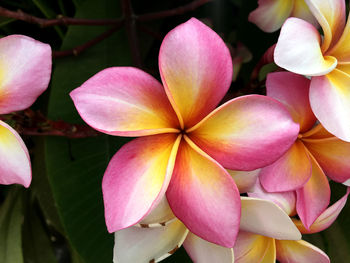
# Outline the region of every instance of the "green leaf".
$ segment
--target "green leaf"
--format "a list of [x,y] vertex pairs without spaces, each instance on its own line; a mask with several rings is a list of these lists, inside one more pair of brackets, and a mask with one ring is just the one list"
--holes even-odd
[[[86,263],[108,263],[112,262],[113,244],[113,235],[108,233],[105,225],[103,204],[101,188],[102,177],[110,158],[126,140],[103,135],[94,138],[78,139],[71,140],[66,138],[46,138],[45,143],[46,168],[53,193],[64,228],[70,242]],[[92,47],[77,57],[68,57],[57,60],[53,72],[51,92],[49,101],[48,116],[52,119],[61,119],[75,123],[82,122],[69,96],[69,92],[80,85],[90,77],[99,71],[109,66],[130,65],[130,57],[124,31],[119,31],[97,45]],[[111,18],[120,16],[119,2],[112,0],[99,1],[89,0],[82,3],[77,11],[76,17],[85,18]],[[91,39],[106,31],[109,27],[93,26],[70,26],[63,42],[62,49],[70,49]]]
[[0,209],[0,263],[23,263],[22,246],[22,242],[21,231],[23,219],[23,210],[22,199],[18,191],[16,187],[12,188],[3,204]]

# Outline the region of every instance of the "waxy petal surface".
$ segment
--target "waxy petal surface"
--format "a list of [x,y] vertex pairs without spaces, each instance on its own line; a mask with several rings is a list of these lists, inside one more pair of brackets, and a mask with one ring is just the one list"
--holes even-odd
[[258,8],[253,11],[249,14],[248,20],[253,23],[257,25],[260,29],[266,32],[273,32],[278,30],[289,16],[293,9],[294,0],[258,0]]
[[348,19],[347,23],[341,37],[334,47],[326,53],[332,54],[331,55],[336,57],[338,60],[338,62],[343,62],[347,63],[350,62],[350,43],[349,45],[350,37],[350,19]]
[[133,262],[141,263],[158,262],[171,255],[181,246],[187,235],[188,231],[184,225],[178,220],[176,220],[168,225],[163,227],[151,228],[146,228],[132,227],[115,232],[114,260],[114,263],[129,263]]
[[12,128],[4,122],[0,121],[0,184],[20,184],[28,188],[31,182],[31,167],[29,154],[27,149],[23,141],[17,132]]
[[310,102],[313,112],[324,127],[326,129],[331,133],[343,140],[350,142],[350,88],[349,90],[350,82],[350,75],[347,74],[339,70],[336,69],[325,76],[316,77],[312,78],[310,86]]
[[321,40],[320,34],[314,26],[307,22],[297,18],[288,18],[281,29],[281,31],[275,50],[274,55],[275,63],[279,66],[297,74],[312,76],[324,75],[333,70],[337,64],[336,58],[329,56],[323,56],[320,46]]
[[310,154],[310,158],[312,165],[312,175],[309,181],[301,188],[296,190],[297,198],[296,208],[299,216],[301,220],[306,228],[310,228],[310,227],[318,217],[322,214],[329,204],[330,200],[330,187],[327,179],[321,168],[313,157]]
[[124,145],[112,158],[103,177],[102,186],[105,209],[105,218],[108,231],[113,232],[133,225],[137,223],[149,213],[163,198],[172,174],[180,138],[173,134],[164,134],[144,137],[136,139]]
[[277,259],[282,263],[299,263],[303,262],[312,263],[329,263],[330,261],[327,255],[323,251],[318,248],[307,242],[302,240],[298,241],[291,241],[283,240],[285,241],[278,240],[276,241]]
[[52,59],[51,54],[51,47],[47,44],[42,43],[26,36],[20,35],[11,35],[0,39],[0,114],[4,114],[25,109],[32,105],[39,95],[45,91],[48,86],[50,80]]
[[305,2],[305,0],[294,0],[294,6],[291,14],[290,17],[296,17],[304,20],[307,21],[313,25],[317,28],[319,27],[319,24],[317,20],[311,12],[309,8]]
[[247,231],[276,239],[280,239],[297,240],[301,239],[301,235],[299,231],[294,224],[290,218],[281,208],[271,201],[267,200],[260,199],[247,197],[241,197],[241,201],[242,211],[240,225],[240,230]]
[[222,39],[212,30],[194,17],[185,23],[178,26],[167,34],[163,41],[159,55],[159,68],[163,83],[169,98],[176,112],[186,128],[190,128],[214,109],[221,100],[227,91],[231,83],[232,77],[232,60],[228,49]]
[[310,179],[311,175],[311,163],[310,161],[304,145],[300,140],[296,140],[296,141],[286,153],[274,163],[268,166],[261,169],[260,176],[260,181],[263,187],[269,192],[278,192],[289,191],[294,190],[301,187]]
[[171,106],[168,100],[163,87],[159,82],[150,75],[138,69],[129,67],[116,67],[112,68],[108,68],[98,73],[84,83],[78,88],[71,92],[70,94],[79,113],[86,123],[98,130],[107,134],[125,136],[138,136],[162,133],[173,132],[179,125],[176,115]]
[[248,171],[241,171],[227,170],[227,172],[231,175],[235,182],[240,193],[245,193],[251,190],[255,186],[258,176],[260,172],[260,169],[256,169],[258,170]]
[[202,239],[190,232],[187,236],[183,244],[184,247],[191,258],[193,262],[208,263],[218,262],[223,263],[234,263],[234,258],[233,249],[220,246],[209,242]]
[[216,161],[212,159],[197,147],[185,136],[186,140],[183,140],[180,145],[172,178],[167,191],[167,198],[170,206],[174,214],[188,227],[191,232],[208,241],[227,247],[232,247],[235,241],[239,226],[241,204],[238,190],[231,176]]
[[299,129],[299,125],[294,123],[288,111],[282,104],[275,100],[264,96],[256,95],[249,95],[234,99],[219,107],[189,131],[189,136],[199,147],[216,160],[227,169],[236,170],[253,170],[270,164],[279,158],[294,142],[298,134]]
[[300,75],[295,74],[290,72],[275,72],[267,75],[266,84],[266,92],[268,96],[277,100],[284,104],[287,108],[292,116],[295,122],[299,123],[300,127],[300,134],[311,129],[316,121],[316,118],[313,113],[309,101],[309,92],[310,80]]

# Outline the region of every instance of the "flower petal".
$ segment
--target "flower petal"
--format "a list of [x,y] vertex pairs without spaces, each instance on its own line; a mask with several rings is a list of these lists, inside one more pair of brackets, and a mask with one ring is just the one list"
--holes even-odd
[[240,193],[245,193],[252,189],[256,183],[260,170],[261,169],[256,169],[258,170],[248,171],[241,171],[227,170],[227,172],[231,175],[234,180],[236,184],[238,189],[239,189]]
[[313,112],[324,127],[326,129],[331,133],[343,140],[350,142],[350,118],[347,116],[350,116],[350,89],[348,88],[350,85],[350,75],[347,74],[339,70],[335,69],[330,73],[324,76],[316,77],[312,78],[310,86],[310,102]]
[[148,214],[161,200],[167,188],[173,169],[176,155],[181,136],[176,137],[174,134],[164,134],[144,137],[136,139],[124,145],[113,157],[108,166],[103,178],[102,186],[105,209],[105,218],[107,227],[109,232],[113,232],[133,225],[137,223]]
[[350,19],[348,19],[348,20],[345,27],[343,32],[339,40],[332,49],[327,52],[329,54],[336,57],[340,63],[344,62],[349,66],[347,63],[350,62],[350,47],[349,43],[350,39]]
[[324,75],[333,70],[337,64],[336,58],[329,56],[324,57],[321,51],[320,44],[321,38],[319,33],[315,27],[309,23],[298,18],[288,18],[282,27],[280,35],[275,49],[274,56],[275,62],[277,65],[290,71],[298,74],[310,76]]
[[180,145],[172,178],[167,191],[167,197],[171,208],[174,214],[188,227],[191,232],[208,241],[227,247],[233,247],[239,227],[240,213],[240,200],[238,190],[231,176],[216,162],[199,149],[186,136]]
[[258,8],[252,11],[249,15],[248,20],[253,23],[257,25],[260,29],[266,32],[273,32],[278,30],[289,16],[293,8],[294,0],[258,0]]
[[322,214],[329,204],[330,200],[330,189],[328,181],[320,166],[311,154],[310,158],[312,165],[312,175],[309,181],[301,188],[296,190],[297,196],[296,208],[299,216],[305,227],[309,229],[316,219]]
[[269,237],[279,239],[297,240],[301,239],[301,235],[299,231],[294,224],[290,218],[281,208],[271,201],[267,200],[260,199],[247,197],[241,197],[241,201],[242,211],[240,225],[240,230],[247,231]]
[[296,17],[304,20],[307,21],[313,25],[317,28],[319,27],[319,24],[317,20],[311,12],[309,8],[305,2],[305,0],[294,0],[294,7],[290,16],[292,17]]
[[264,96],[256,95],[249,95],[234,99],[226,103],[215,110],[199,123],[188,131],[191,139],[202,149],[227,169],[236,170],[253,170],[270,164],[279,158],[294,142],[297,136],[299,129],[299,125],[293,122],[291,117],[287,110],[282,104],[275,100]]
[[162,80],[169,98],[180,119],[182,118],[184,127],[188,128],[194,125],[214,109],[221,100],[227,91],[231,83],[232,75],[232,60],[228,49],[220,37],[212,30],[194,17],[185,23],[178,26],[167,34],[163,41],[159,55],[159,67]]
[[127,263],[134,262],[141,263],[158,262],[171,255],[181,246],[187,235],[188,231],[184,225],[178,220],[176,220],[168,225],[163,227],[151,228],[146,228],[132,227],[115,232],[114,263]]
[[164,89],[158,81],[148,74],[138,69],[129,67],[116,67],[112,68],[108,68],[98,73],[88,80],[80,87],[71,92],[70,95],[81,117],[92,127],[102,132],[113,135],[130,136],[140,136],[160,133],[175,132],[179,125],[176,115],[171,106],[165,93]]
[[195,235],[190,232],[187,236],[183,244],[184,247],[191,258],[193,262],[208,263],[216,262],[225,263],[234,263],[234,258],[233,249],[220,246],[209,242],[202,239]]
[[295,74],[290,72],[275,72],[267,75],[266,84],[266,91],[268,96],[277,100],[284,104],[287,108],[292,116],[295,122],[299,123],[300,127],[300,134],[312,128],[315,122],[316,122],[316,118],[313,113],[309,101],[309,92],[310,80],[300,75]]
[[350,188],[348,188],[346,193],[344,196],[331,206],[326,209],[316,220],[310,227],[310,230],[306,229],[300,220],[293,219],[294,222],[297,227],[302,234],[310,234],[319,232],[324,230],[330,226],[336,219],[345,205],[349,194],[350,192]]
[[328,257],[323,251],[309,243],[303,240],[298,241],[276,240],[277,259],[281,262],[296,263],[304,262],[311,263],[331,263]]
[[263,187],[269,192],[278,192],[289,191],[294,190],[301,187],[310,179],[311,175],[311,163],[307,153],[305,147],[302,142],[298,139],[286,153],[282,157],[272,164],[268,166],[261,169],[260,176],[260,181]]
[[51,55],[51,47],[47,44],[42,43],[26,36],[20,35],[12,35],[0,39],[0,114],[4,114],[25,109],[32,105],[39,95],[44,92],[47,88],[50,80],[52,60]]
[[346,13],[345,15],[346,10],[345,1],[343,0],[305,0],[311,11],[316,18],[323,29],[324,37],[322,45],[322,51],[326,53],[326,50],[334,45],[339,39],[343,31],[345,25]]
[[27,149],[23,141],[17,132],[12,128],[4,122],[0,121],[0,184],[20,184],[27,188],[31,182],[31,167],[29,154]]

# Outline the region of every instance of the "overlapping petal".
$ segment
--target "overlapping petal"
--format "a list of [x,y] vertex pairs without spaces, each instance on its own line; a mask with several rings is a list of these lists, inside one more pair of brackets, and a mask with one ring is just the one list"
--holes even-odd
[[289,71],[303,75],[312,76],[318,76],[326,74],[332,71],[337,66],[337,59],[332,56],[323,56],[320,46],[321,40],[320,34],[314,26],[307,22],[297,18],[288,18],[282,27],[281,31],[275,50],[274,55],[275,63],[279,66],[288,70]]
[[156,228],[146,228],[132,227],[115,232],[114,260],[114,263],[127,263],[134,262],[141,263],[158,262],[171,255],[181,246],[187,235],[188,231],[184,225],[178,220],[176,220],[167,226]]
[[350,142],[350,88],[349,90],[350,82],[350,75],[347,74],[337,69],[326,75],[312,78],[310,89],[310,102],[313,112],[324,127],[331,133],[343,140]]
[[339,40],[332,49],[327,52],[327,53],[332,55],[333,56],[337,57],[339,63],[340,62],[346,62],[344,63],[350,62],[350,43],[349,45],[350,37],[350,19],[348,19],[348,20],[345,27],[343,32]]
[[231,176],[215,161],[197,147],[185,136],[186,140],[183,140],[180,145],[172,178],[167,191],[167,196],[169,204],[174,214],[188,227],[191,232],[208,241],[227,247],[232,247],[235,241],[239,226],[240,214],[240,199],[238,190]]
[[193,262],[208,263],[218,262],[223,263],[234,263],[234,258],[233,249],[220,246],[209,242],[202,239],[190,232],[189,232],[183,245],[189,255],[193,261]]
[[290,218],[281,208],[271,201],[267,200],[248,197],[241,197],[242,212],[241,217],[240,226],[240,230],[247,231],[258,234],[278,239],[298,240],[302,238],[300,233]]
[[188,128],[194,125],[214,109],[221,100],[227,91],[230,85],[232,77],[232,60],[228,49],[220,37],[208,27],[196,19],[193,18],[185,23],[178,26],[167,34],[163,41],[159,55],[159,67],[162,80],[169,98],[183,125]]
[[293,143],[297,137],[299,129],[299,125],[294,123],[287,109],[280,103],[273,99],[264,96],[256,95],[249,95],[234,99],[226,103],[215,110],[194,127],[188,130],[190,138],[202,149],[227,169],[238,170],[253,170],[270,164],[281,156]]
[[28,151],[23,141],[16,131],[4,122],[0,121],[0,184],[20,184],[26,187],[29,187],[31,180],[31,170],[30,159]]
[[133,225],[137,223],[151,211],[162,199],[169,183],[173,169],[181,135],[177,137],[175,134],[165,134],[161,135],[149,136],[136,139],[123,146],[113,157],[108,166],[103,178],[102,186],[105,209],[105,218],[107,226],[109,232],[113,232]]
[[279,29],[292,12],[294,4],[294,0],[258,0],[258,8],[253,11],[249,14],[248,20],[253,23],[257,25],[260,29],[266,32],[273,32]]
[[256,169],[258,170],[248,171],[243,171],[231,170],[227,170],[227,172],[231,175],[235,182],[240,193],[244,193],[248,192],[253,188],[256,183],[258,176],[260,172],[260,169]]
[[114,68],[108,68],[98,73],[72,92],[70,94],[79,113],[86,123],[98,130],[105,133],[113,135],[130,136],[138,136],[170,132],[176,132],[179,125],[176,115],[171,106],[162,85],[150,75],[138,69],[129,67],[116,67]]
[[48,86],[51,73],[51,50],[50,46],[23,35],[11,35],[0,39],[0,114],[11,113],[9,112],[22,110],[32,105],[37,98]]
[[294,6],[292,12],[290,16],[300,18],[306,21],[307,21],[316,27],[316,28],[319,27],[319,23],[311,12],[309,8],[305,2],[305,0],[294,0]]
[[302,240],[296,241],[278,240],[280,241],[276,241],[277,258],[280,262],[297,263],[303,262],[312,263],[329,263],[330,261],[327,255],[323,251],[318,248],[307,242]]

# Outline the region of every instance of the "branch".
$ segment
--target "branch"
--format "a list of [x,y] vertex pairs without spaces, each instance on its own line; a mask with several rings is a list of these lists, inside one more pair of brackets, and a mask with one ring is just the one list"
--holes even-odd
[[183,14],[187,12],[192,11],[205,4],[211,1],[212,0],[195,0],[190,3],[186,5],[176,8],[168,10],[140,15],[136,18],[140,21],[148,21],[160,19],[172,16],[179,15]]

